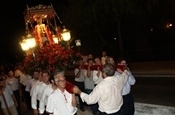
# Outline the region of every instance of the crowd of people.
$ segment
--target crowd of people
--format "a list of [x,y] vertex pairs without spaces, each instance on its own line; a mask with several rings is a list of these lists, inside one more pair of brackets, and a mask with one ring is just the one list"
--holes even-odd
[[[131,92],[131,85],[134,85],[136,81],[129,68],[125,59],[120,58],[116,61],[111,57],[104,51],[101,57],[94,58],[92,54],[84,56],[74,64],[78,65],[74,69],[74,73],[75,79],[73,87],[68,87],[72,90],[66,88],[67,83],[65,73],[65,71],[55,71],[54,75],[50,76],[49,72],[45,70],[40,71],[36,68],[31,76],[26,73],[21,66],[18,66],[13,69],[8,69],[6,75],[3,70],[1,70],[0,85],[0,101],[2,110],[5,115],[22,115],[21,109],[21,101],[23,101],[28,109],[33,111],[33,115],[76,115],[78,110],[78,109],[83,112],[86,111],[85,106],[89,106],[93,115],[134,115],[135,110],[134,105],[134,101]],[[98,65],[96,69],[92,69],[93,65]],[[116,64],[122,66],[122,68],[116,68]]]

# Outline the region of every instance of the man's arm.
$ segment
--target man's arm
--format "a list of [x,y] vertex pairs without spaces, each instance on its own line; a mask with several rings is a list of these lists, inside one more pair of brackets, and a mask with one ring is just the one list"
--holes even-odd
[[72,106],[75,107],[77,106],[77,102],[76,99],[75,94],[72,94]]
[[136,81],[136,80],[130,71],[129,70],[129,75],[128,82],[130,85],[134,85]]
[[75,72],[75,77],[78,78],[79,78],[82,70],[79,68],[78,70],[76,67]]
[[76,94],[79,94],[83,102],[85,101],[87,104],[93,104],[97,103],[100,97],[100,90],[98,86],[97,85],[89,95],[83,92],[76,86],[73,88],[73,92]]

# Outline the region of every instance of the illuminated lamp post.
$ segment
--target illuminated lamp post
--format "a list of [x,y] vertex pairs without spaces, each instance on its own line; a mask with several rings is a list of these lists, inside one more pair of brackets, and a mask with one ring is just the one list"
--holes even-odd
[[67,42],[68,41],[71,39],[71,35],[69,30],[65,28],[64,28],[61,34],[63,40]]
[[28,34],[26,38],[22,38],[24,39],[19,43],[21,46],[22,50],[26,52],[27,56],[28,55],[32,53],[34,58],[35,58],[35,55],[33,49],[36,45],[36,42],[34,37],[30,34]]
[[59,39],[58,36],[54,35],[52,35],[53,40],[55,44],[58,44],[59,43]]
[[64,27],[63,28],[62,33],[60,33],[63,40],[64,41],[66,42],[66,47],[69,48],[70,48],[69,44],[70,38],[71,40],[71,35],[69,30]]

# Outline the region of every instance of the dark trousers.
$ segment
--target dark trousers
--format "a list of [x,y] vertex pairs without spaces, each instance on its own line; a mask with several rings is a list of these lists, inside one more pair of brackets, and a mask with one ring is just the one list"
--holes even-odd
[[[98,108],[99,107],[98,102],[97,103],[93,105],[93,108],[95,112],[94,115],[96,115],[98,112],[99,111]],[[95,84],[95,88],[96,86],[98,84]]]
[[104,112],[100,112],[100,110],[98,115],[121,115],[121,110],[119,110],[119,111],[114,113],[108,114]]
[[20,91],[19,90],[15,90],[14,92],[13,90],[13,93],[16,99],[18,105],[17,109],[18,113],[18,115],[22,115],[21,112],[21,104],[20,100],[21,102],[20,98],[21,100],[20,95]]
[[[79,82],[75,81],[76,86],[83,92],[85,92],[85,89],[84,82]],[[78,96],[79,100],[79,104],[80,108],[83,108],[85,105],[84,101],[83,103],[79,95],[75,95]]]
[[131,94],[126,94],[128,95],[124,95],[123,98],[123,104],[121,108],[121,115],[134,115],[135,110],[133,97],[132,96]]
[[[93,115],[97,115],[98,109],[98,103],[94,104],[89,105],[93,114]],[[94,90],[92,89],[87,89],[84,91],[88,94],[89,94]]]
[[31,100],[30,93],[26,91],[25,92],[26,85],[25,87],[22,83],[21,85],[22,93],[23,100],[26,105],[28,109],[31,109]]
[[47,113],[46,111],[46,107],[45,105],[45,110],[43,114],[41,115],[49,115],[48,111]]

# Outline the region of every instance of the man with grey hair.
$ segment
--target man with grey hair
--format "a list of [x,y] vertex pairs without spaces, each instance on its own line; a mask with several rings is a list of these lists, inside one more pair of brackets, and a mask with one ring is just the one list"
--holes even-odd
[[128,75],[128,71],[126,70],[120,75],[118,77],[114,77],[115,69],[114,65],[109,63],[108,63],[104,65],[102,69],[102,75],[103,79],[93,90],[89,95],[81,91],[78,87],[74,87],[74,93],[79,94],[82,100],[86,102],[88,104],[94,104],[98,102],[99,106],[99,115],[109,115],[107,114],[114,115],[119,115],[120,113],[120,109],[123,103],[122,96],[122,90],[126,81],[127,81]]
[[55,72],[54,77],[54,81],[57,87],[54,91],[48,98],[47,107],[46,106],[46,111],[53,114],[54,115],[72,115],[76,114],[77,110],[76,105],[77,105],[75,95],[76,94],[72,94],[70,93],[65,89],[66,85],[66,79],[64,75],[64,72]]

